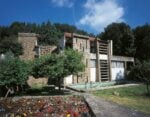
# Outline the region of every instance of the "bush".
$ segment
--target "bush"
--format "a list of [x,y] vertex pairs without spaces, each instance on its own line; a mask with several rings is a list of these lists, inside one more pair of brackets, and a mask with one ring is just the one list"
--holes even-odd
[[147,94],[150,95],[149,84],[150,86],[150,60],[146,60],[148,61],[143,61],[142,63],[138,62],[137,65],[135,65],[132,69],[132,70],[129,75],[128,78],[136,81],[140,81],[144,83],[146,86],[147,90]]
[[[9,60],[6,60],[1,63],[0,68],[0,85],[5,87],[9,92],[14,92],[18,90],[17,87],[19,88],[21,85],[25,85],[26,83],[26,79],[27,81],[28,75],[30,70],[27,63],[18,59],[13,59]],[[8,95],[7,93],[6,96]]]

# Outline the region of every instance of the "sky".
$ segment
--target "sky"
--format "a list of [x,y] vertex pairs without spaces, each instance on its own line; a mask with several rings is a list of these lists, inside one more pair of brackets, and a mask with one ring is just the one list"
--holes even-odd
[[80,29],[82,29],[90,33],[98,34],[99,33],[103,31],[107,26],[108,25],[114,22],[124,22],[131,26],[133,29],[137,26],[146,24],[146,23],[150,24],[150,0],[0,0],[0,25],[3,26],[9,26],[12,22],[16,21],[25,22],[37,23],[39,24],[46,21],[50,20],[53,23],[65,23],[77,26]]

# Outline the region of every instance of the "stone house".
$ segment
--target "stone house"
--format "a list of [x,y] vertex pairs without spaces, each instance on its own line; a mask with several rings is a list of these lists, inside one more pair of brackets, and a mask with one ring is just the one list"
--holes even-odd
[[84,36],[86,35],[81,35],[73,33],[64,33],[64,35],[62,39],[60,41],[60,51],[62,51],[66,48],[71,48],[80,52],[83,53],[84,57],[84,63],[86,66],[85,71],[77,76],[71,75],[65,78],[64,81],[65,84],[83,83],[92,82],[101,82],[106,81],[119,80],[124,79],[130,65],[133,65],[134,61],[134,58],[132,57],[118,56],[113,55],[113,42],[109,40],[110,41],[104,41],[94,37]]
[[33,33],[18,33],[18,39],[21,44],[22,44],[23,50],[23,54],[19,57],[23,60],[32,60],[37,57],[38,57],[51,53],[57,48],[56,46],[44,45],[39,45],[38,43],[38,39],[40,35]]
[[[101,82],[106,81],[119,80],[124,79],[128,69],[128,67],[134,63],[134,59],[133,57],[115,56],[113,54],[113,42],[111,41],[104,41],[97,38],[73,33],[64,33],[64,36],[60,39],[59,46],[59,50],[62,51],[67,48],[71,48],[80,52],[83,53],[84,59],[83,61],[86,66],[85,71],[76,75],[71,75],[67,77],[64,78],[64,84],[84,83],[91,82]],[[38,37],[40,36],[34,33],[19,33],[18,35],[18,39],[22,44],[24,53],[19,57],[23,60],[32,60],[36,57],[41,57],[39,56],[45,55],[54,51],[57,47],[55,46],[46,46],[38,45]]]

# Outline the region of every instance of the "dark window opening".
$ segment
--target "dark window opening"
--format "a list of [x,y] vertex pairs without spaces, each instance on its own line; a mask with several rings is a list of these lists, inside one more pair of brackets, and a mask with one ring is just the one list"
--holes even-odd
[[80,50],[82,48],[82,44],[80,42]]
[[69,48],[73,48],[73,42],[72,38],[66,38],[65,48],[68,49]]
[[96,53],[96,45],[95,41],[90,41],[90,53]]

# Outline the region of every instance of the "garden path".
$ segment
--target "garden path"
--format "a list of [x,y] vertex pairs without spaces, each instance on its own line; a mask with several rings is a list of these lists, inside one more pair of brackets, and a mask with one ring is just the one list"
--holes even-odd
[[90,94],[84,94],[84,96],[89,105],[92,109],[96,116],[97,117],[150,117],[150,114],[146,114],[142,112],[138,111],[135,110],[121,105],[108,101],[107,101],[104,99],[94,96]]

